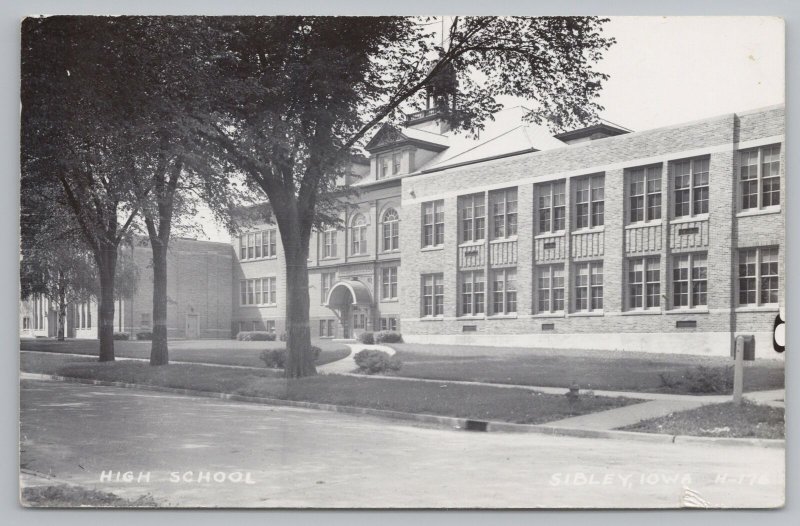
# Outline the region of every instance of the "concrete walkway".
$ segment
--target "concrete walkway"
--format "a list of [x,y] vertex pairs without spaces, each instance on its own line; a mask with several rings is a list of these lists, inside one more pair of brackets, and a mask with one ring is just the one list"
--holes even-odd
[[333,362],[317,367],[318,374],[348,374],[359,368],[354,361],[355,354],[365,349],[376,350],[384,352],[391,356],[395,354],[395,349],[384,345],[355,343],[347,343],[351,350],[350,354],[346,357],[337,361]]
[[675,412],[688,410],[712,403],[704,400],[687,401],[683,400],[654,400],[639,404],[635,404],[604,411],[548,422],[548,426],[598,430],[611,430],[635,424],[643,420],[665,416]]

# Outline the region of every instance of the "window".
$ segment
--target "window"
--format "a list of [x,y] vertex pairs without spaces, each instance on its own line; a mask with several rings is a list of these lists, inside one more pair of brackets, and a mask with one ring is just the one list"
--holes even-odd
[[516,313],[516,269],[497,269],[492,272],[492,314],[512,314]]
[[603,265],[602,261],[593,262],[579,263],[575,264],[575,290],[574,311],[588,311],[603,310]]
[[470,195],[459,197],[459,211],[461,231],[460,236],[461,242],[480,241],[485,238],[485,197],[483,193]]
[[423,247],[440,246],[444,244],[444,200],[423,203],[422,207],[423,223]]
[[628,260],[628,274],[627,301],[628,309],[634,310],[639,309],[647,309],[660,307],[660,270],[658,257],[652,257],[648,258],[638,258]]
[[396,317],[381,317],[380,320],[380,330],[385,331],[397,331],[398,325]]
[[385,267],[381,269],[382,300],[397,299],[398,295],[398,287],[397,283],[398,273],[398,268],[396,267]]
[[779,284],[778,265],[779,248],[775,247],[741,250],[739,254],[739,305],[773,305],[778,304],[778,288]]
[[366,321],[367,317],[365,312],[359,308],[354,307],[353,314],[353,329],[366,329]]
[[323,320],[319,320],[319,333],[320,337],[335,337],[335,320],[331,319],[325,319]]
[[276,325],[275,320],[267,320],[266,322],[265,329],[267,332],[274,333],[276,332]]
[[382,225],[383,235],[383,251],[399,250],[399,215],[394,208],[389,208],[384,212]]
[[709,213],[709,158],[700,158],[676,162],[673,164],[674,184],[674,218],[683,217]]
[[661,218],[661,165],[631,169],[628,174],[629,204],[629,223],[657,220]]
[[471,315],[483,315],[485,311],[484,303],[485,305],[485,284],[483,271],[467,271],[461,273],[461,288],[460,315],[468,316]]
[[563,265],[551,265],[547,266],[541,266],[537,268],[536,284],[538,313],[545,313],[560,312],[564,311],[564,269]]
[[399,174],[401,169],[401,154],[397,153],[392,155],[392,174],[395,175]]
[[757,209],[772,206],[780,205],[780,144],[765,147],[746,150],[740,152],[740,174],[741,210]]
[[240,281],[240,301],[241,305],[276,305],[276,277],[269,277],[267,278],[259,278],[243,280]]
[[427,274],[422,276],[422,315],[426,317],[443,316],[444,312],[444,297],[443,274]]
[[673,308],[693,308],[707,305],[707,259],[705,254],[685,254],[675,256],[673,262]]
[[272,229],[264,231],[252,232],[240,235],[240,260],[276,257],[276,230]]
[[546,233],[562,231],[565,229],[565,181],[557,181],[559,182],[546,183],[537,185],[538,201],[539,227],[539,233]]
[[324,305],[327,301],[327,297],[336,279],[336,272],[323,272],[321,275],[321,303]]
[[22,318],[23,326],[23,330],[29,330],[31,327],[31,318],[27,316],[26,316]]
[[604,224],[604,175],[598,175],[576,180],[575,209],[576,229],[596,227]]
[[384,156],[379,159],[379,179],[385,178],[391,175],[390,170],[390,162],[388,156]]
[[328,258],[333,258],[337,257],[337,231],[334,229],[327,229],[323,234],[323,257]]
[[517,233],[517,188],[512,188],[488,193],[492,213],[493,235],[493,239],[515,236]]
[[367,253],[367,220],[363,214],[358,213],[353,218],[351,224],[351,255],[359,255]]

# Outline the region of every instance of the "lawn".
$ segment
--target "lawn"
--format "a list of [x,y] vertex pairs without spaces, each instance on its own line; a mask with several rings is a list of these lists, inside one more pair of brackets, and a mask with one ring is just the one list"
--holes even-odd
[[[450,380],[466,380],[482,382],[554,387],[566,387],[575,382],[583,389],[675,393],[693,393],[690,385],[662,381],[662,375],[671,379],[684,377],[689,370],[695,372],[701,366],[715,372],[723,371],[733,363],[730,358],[669,354],[659,354],[618,351],[564,350],[413,344],[391,344],[403,364],[397,375],[405,377]],[[777,360],[763,360],[747,363],[744,374],[745,390],[752,391],[782,388],[784,384],[784,363]],[[719,394],[731,392],[726,387]]]
[[785,435],[784,409],[761,405],[745,401],[739,408],[731,402],[707,405],[691,410],[678,412],[662,417],[643,421],[631,426],[624,427],[622,430],[675,435],[685,435],[719,437],[782,439]]
[[[262,350],[285,348],[285,342],[221,340],[170,340],[169,345],[170,359],[174,361],[228,365],[262,367],[266,364],[258,358]],[[21,350],[41,351],[56,353],[84,354],[97,357],[99,353],[99,340],[68,340],[61,342],[48,339],[26,339],[20,341]],[[114,342],[116,357],[149,359],[151,345],[150,341],[129,341],[119,340]],[[315,340],[311,343],[323,349],[316,365],[322,365],[346,357],[350,351],[346,345],[325,340]]]
[[520,389],[485,386],[458,385],[383,379],[378,377],[357,377],[333,375],[318,376],[296,380],[287,380],[268,370],[247,370],[219,367],[214,368],[191,364],[175,364],[159,367],[152,367],[145,363],[127,361],[99,363],[87,358],[66,357],[55,354],[23,354],[21,358],[22,371],[55,374],[65,376],[229,393],[251,396],[342,405],[476,419],[538,424],[577,415],[609,409],[640,402],[634,399],[587,396],[572,408],[566,396],[546,394]]

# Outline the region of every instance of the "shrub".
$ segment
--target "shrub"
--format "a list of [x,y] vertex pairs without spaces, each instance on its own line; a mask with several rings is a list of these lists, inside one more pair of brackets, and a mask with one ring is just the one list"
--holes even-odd
[[[265,363],[265,367],[272,368],[279,368],[281,369],[285,367],[286,357],[286,348],[280,349],[263,350],[259,357]],[[314,363],[319,359],[322,349],[316,346],[311,346],[311,351],[313,354]]]
[[141,331],[143,332],[138,332],[136,335],[136,339],[139,340],[152,340],[152,332],[148,331]]
[[401,361],[395,357],[390,355],[385,352],[372,349],[365,349],[355,354],[354,359],[360,371],[369,374],[378,374],[397,371],[401,368]]
[[242,341],[276,341],[276,334],[271,332],[261,331],[242,331],[237,334],[237,340]]
[[714,368],[700,365],[693,368],[687,369],[683,375],[678,375],[670,373],[659,373],[662,386],[672,389],[681,389],[687,392],[704,394],[713,393],[727,393],[733,388],[733,366],[729,366],[722,368]]
[[378,332],[374,335],[374,339],[375,343],[402,343],[403,341],[401,333],[394,331],[390,331],[386,330]]
[[360,334],[359,334],[357,338],[361,343],[368,344],[375,344],[374,333],[370,332],[365,332]]
[[113,339],[116,340],[129,340],[129,335],[126,333],[115,332],[113,335]]

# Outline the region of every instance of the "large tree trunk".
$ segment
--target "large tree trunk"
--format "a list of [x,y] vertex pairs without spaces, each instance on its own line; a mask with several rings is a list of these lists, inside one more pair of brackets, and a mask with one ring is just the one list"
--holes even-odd
[[98,334],[100,345],[99,362],[115,361],[113,333],[114,329],[114,314],[115,310],[114,281],[116,266],[116,247],[108,247],[104,252],[103,257],[98,259],[100,279],[100,294],[98,310],[99,321],[98,326]]
[[153,256],[153,322],[152,343],[150,361],[150,365],[168,365],[167,320],[167,248],[165,243],[151,237],[151,244]]
[[297,378],[315,375],[316,371],[310,340],[308,272],[307,264],[308,250],[308,239],[300,239],[300,235],[288,243],[284,240],[284,250],[286,265],[286,332],[287,354],[285,366],[285,378]]

